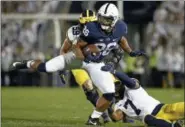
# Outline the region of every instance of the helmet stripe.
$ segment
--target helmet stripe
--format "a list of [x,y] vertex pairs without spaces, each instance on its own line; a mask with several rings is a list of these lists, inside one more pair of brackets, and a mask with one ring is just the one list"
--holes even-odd
[[87,16],[85,17],[89,17],[89,10],[86,11],[87,15],[86,13]]
[[110,3],[108,3],[105,9],[104,14],[108,13],[107,12],[108,6],[109,8]]

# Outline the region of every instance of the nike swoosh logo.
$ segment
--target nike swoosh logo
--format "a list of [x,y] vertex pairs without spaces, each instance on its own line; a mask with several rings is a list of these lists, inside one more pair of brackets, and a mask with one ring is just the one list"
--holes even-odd
[[91,124],[96,125],[98,124],[96,123],[92,123],[94,122],[90,121]]
[[13,65],[15,68],[16,64],[20,64],[22,62],[14,62]]

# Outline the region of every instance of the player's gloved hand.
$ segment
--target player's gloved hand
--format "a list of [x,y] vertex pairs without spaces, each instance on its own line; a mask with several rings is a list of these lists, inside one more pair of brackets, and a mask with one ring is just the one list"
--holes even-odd
[[114,73],[115,71],[115,69],[113,68],[115,68],[113,63],[111,62],[110,62],[105,65],[101,67],[101,70],[106,71],[110,71],[108,72]]
[[143,51],[132,51],[128,54],[132,57],[143,56],[148,57],[146,53]]
[[85,60],[83,61],[88,62],[99,62],[100,60],[100,56],[102,55],[98,54],[89,53],[85,58]]

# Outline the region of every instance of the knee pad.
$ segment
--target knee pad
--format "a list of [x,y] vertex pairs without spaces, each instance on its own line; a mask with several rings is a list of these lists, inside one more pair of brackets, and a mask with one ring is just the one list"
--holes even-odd
[[107,100],[111,102],[114,98],[115,93],[106,93],[102,95],[104,96],[103,97]]

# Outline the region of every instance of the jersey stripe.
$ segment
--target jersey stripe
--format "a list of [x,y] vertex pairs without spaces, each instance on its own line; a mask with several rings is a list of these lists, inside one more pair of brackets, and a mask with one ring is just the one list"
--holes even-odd
[[87,10],[86,14],[87,12],[87,16],[85,17],[89,17],[89,10]]

